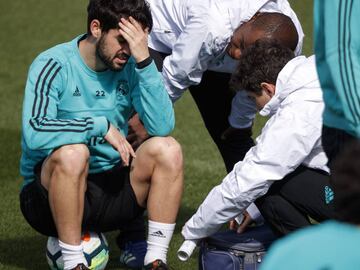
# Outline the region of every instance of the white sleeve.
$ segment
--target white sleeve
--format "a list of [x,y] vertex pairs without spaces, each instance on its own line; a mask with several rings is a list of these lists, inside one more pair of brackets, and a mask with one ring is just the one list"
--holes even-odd
[[195,85],[200,83],[204,71],[207,70],[209,63],[212,57],[212,52],[208,46],[211,42],[212,36],[208,34],[208,24],[209,16],[206,8],[200,5],[200,6],[190,10],[186,25],[173,47],[171,55],[167,56],[164,60],[162,73],[165,85],[171,98],[173,101],[177,100],[190,85]]
[[288,174],[297,168],[309,154],[319,139],[320,135],[320,128],[314,126],[308,121],[302,117],[300,112],[294,112],[284,109],[282,111],[271,118],[265,126],[257,141],[257,145],[251,148],[246,155],[243,161],[237,163],[234,168],[225,178],[221,184],[213,188],[196,212],[186,223],[182,230],[182,234],[185,239],[198,239],[206,237],[218,230],[222,224],[227,222],[242,212],[253,202],[258,198],[266,193],[268,189],[275,180],[281,180]]
[[228,119],[230,124],[232,127],[241,129],[242,128],[247,128],[251,127],[256,115],[256,107],[255,103],[253,99],[249,98],[245,91],[241,90],[237,92],[232,101],[231,110],[231,112]]
[[251,203],[247,208],[246,210],[249,215],[254,222],[258,224],[262,223],[264,220],[259,210],[255,204],[256,203]]

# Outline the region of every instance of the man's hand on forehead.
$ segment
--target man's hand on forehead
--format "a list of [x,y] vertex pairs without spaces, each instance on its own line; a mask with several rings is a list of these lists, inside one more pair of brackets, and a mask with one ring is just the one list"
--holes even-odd
[[120,33],[128,43],[132,55],[135,59],[137,63],[141,62],[150,56],[148,49],[148,28],[143,29],[142,25],[131,16],[127,19],[121,17],[119,24],[120,29],[119,30]]

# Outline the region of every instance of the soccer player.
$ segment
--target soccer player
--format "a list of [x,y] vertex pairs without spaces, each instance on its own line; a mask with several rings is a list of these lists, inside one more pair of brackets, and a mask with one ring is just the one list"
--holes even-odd
[[183,0],[148,0],[154,20],[154,27],[149,37],[150,52],[163,76],[166,88],[172,100],[175,101],[181,97],[185,90],[189,89],[192,96],[197,105],[207,129],[221,154],[228,173],[232,170],[235,163],[242,159],[247,151],[253,144],[251,137],[251,128],[256,110],[254,104],[240,93],[234,99],[232,112],[231,105],[235,94],[228,86],[231,74],[235,70],[236,62],[244,48],[248,46],[261,37],[275,38],[299,54],[302,47],[303,34],[301,26],[295,14],[286,0],[261,0],[257,1],[249,0],[218,0],[214,1],[206,0],[197,1]]
[[333,194],[328,175],[327,159],[321,145],[321,134],[323,105],[322,94],[317,76],[314,56],[307,58],[303,56],[295,57],[292,51],[274,41],[259,41],[244,51],[235,74],[233,83],[241,89],[245,89],[247,94],[253,98],[262,116],[270,116],[262,131],[255,146],[250,149],[243,160],[237,163],[221,184],[212,189],[195,214],[188,220],[183,228],[182,233],[186,240],[194,240],[203,238],[217,231],[221,225],[244,211],[254,201],[264,218],[278,235],[283,235],[302,227],[310,225],[310,217],[320,222],[333,216]]
[[331,179],[336,195],[334,200],[334,204],[337,215],[336,220],[328,221],[312,227],[301,230],[285,238],[274,244],[267,255],[261,268],[263,270],[271,270],[275,269],[280,270],[300,270],[304,269],[309,270],[329,269],[334,270],[341,270],[345,269],[350,270],[360,269],[359,245],[360,233],[360,214],[359,210],[360,204],[360,140],[354,141],[345,146],[343,152],[339,154],[335,161]]
[[[182,193],[183,177],[183,165],[181,147],[169,134],[174,126],[174,113],[172,105],[155,65],[149,54],[147,43],[148,33],[153,26],[149,8],[144,0],[90,0],[88,7],[88,33],[80,35],[69,42],[58,45],[41,53],[31,65],[27,79],[23,108],[21,173],[24,177],[24,184],[20,194],[21,210],[28,223],[36,230],[45,235],[58,237],[63,256],[65,269],[88,269],[80,244],[81,230],[108,231],[115,230],[141,215],[146,207],[149,216],[148,247],[144,263],[144,269],[166,269],[166,255],[173,232]],[[136,111],[151,137],[134,152],[126,137],[128,119]]]
[[314,45],[316,58],[317,68],[324,96],[325,107],[323,119],[324,123],[322,138],[323,147],[329,159],[329,165],[331,169],[331,163],[346,144],[356,139],[360,138],[360,77],[358,76],[360,69],[360,36],[358,30],[360,23],[360,1],[316,0],[314,3]]

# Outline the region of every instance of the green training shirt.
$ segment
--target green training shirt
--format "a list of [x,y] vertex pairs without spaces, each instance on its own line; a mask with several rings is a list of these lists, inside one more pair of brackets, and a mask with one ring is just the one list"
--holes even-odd
[[109,120],[125,137],[128,129],[127,124],[129,117],[136,111],[149,134],[153,136],[166,136],[171,132],[175,124],[173,107],[162,81],[161,75],[153,62],[144,68],[137,68],[132,56],[122,71],[111,71],[95,72],[86,65],[79,52],[78,43],[86,35],[82,35],[69,42],[58,45],[40,54],[30,66],[25,91],[22,120],[22,154],[20,164],[20,171],[25,180],[24,185],[34,180],[34,166],[48,156],[55,149],[63,145],[76,144],[86,144],[90,151],[90,160],[89,173],[95,173],[110,169],[121,160],[119,153],[109,144],[105,141],[104,137],[107,133]]

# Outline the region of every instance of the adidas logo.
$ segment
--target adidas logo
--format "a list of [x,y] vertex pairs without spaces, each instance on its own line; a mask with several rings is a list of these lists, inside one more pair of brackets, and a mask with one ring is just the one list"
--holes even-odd
[[325,186],[325,200],[326,204],[328,204],[332,202],[334,198],[334,193],[332,189],[328,186]]
[[73,96],[77,96],[75,97],[81,96],[81,93],[79,89],[78,88],[77,86],[76,89],[73,94]]
[[153,236],[162,238],[166,238],[166,236],[159,230],[160,231],[153,232],[151,235]]

